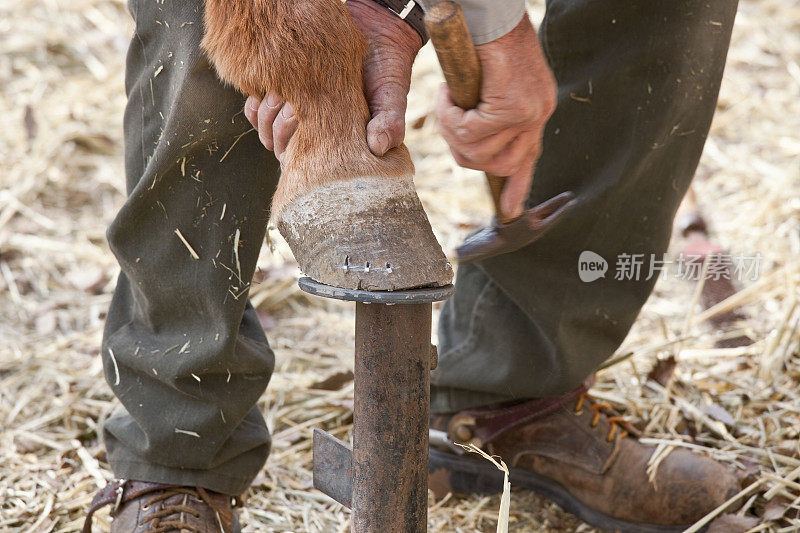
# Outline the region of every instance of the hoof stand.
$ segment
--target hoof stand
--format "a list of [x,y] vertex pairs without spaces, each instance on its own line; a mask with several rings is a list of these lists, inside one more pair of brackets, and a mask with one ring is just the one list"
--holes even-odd
[[287,241],[303,272],[316,281],[335,287],[373,291],[383,291],[447,285],[452,282],[453,271],[433,233],[429,222],[414,188],[412,176],[390,178],[364,177],[324,185],[292,201],[281,212],[277,221],[278,229]]

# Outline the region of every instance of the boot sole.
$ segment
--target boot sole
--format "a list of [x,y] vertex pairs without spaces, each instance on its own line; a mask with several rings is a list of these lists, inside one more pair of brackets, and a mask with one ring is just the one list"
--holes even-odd
[[[438,496],[443,493],[488,495],[502,493],[503,473],[486,461],[458,456],[432,448],[429,452],[429,484]],[[692,525],[670,526],[631,522],[617,519],[596,511],[573,496],[559,483],[521,468],[509,468],[511,487],[524,487],[556,503],[566,511],[576,516],[585,522],[599,529],[624,533],[679,533]]]

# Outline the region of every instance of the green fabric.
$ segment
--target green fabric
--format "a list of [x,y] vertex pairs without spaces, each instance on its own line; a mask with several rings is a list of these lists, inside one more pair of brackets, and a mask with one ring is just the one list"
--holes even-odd
[[[530,206],[568,189],[578,194],[578,206],[540,240],[517,252],[458,269],[456,296],[444,306],[439,327],[439,365],[432,375],[432,411],[447,412],[496,401],[557,395],[575,388],[619,347],[651,292],[657,276],[650,280],[615,280],[614,271],[619,254],[663,254],[667,249],[675,213],[696,169],[715,108],[738,1],[732,0],[699,3],[689,0],[666,2],[549,0],[539,36],[558,83],[558,105],[545,130],[542,155],[535,172]],[[594,251],[609,262],[607,277],[586,284],[578,277],[578,258],[583,250]]]
[[[118,477],[199,486],[233,495],[245,491],[269,453],[270,437],[255,403],[266,387],[275,361],[246,293],[266,231],[269,202],[279,176],[279,164],[261,145],[241,112],[245,97],[220,84],[198,47],[202,36],[202,1],[164,2],[130,0],[137,29],[129,49],[126,86],[129,98],[125,116],[126,177],[129,197],[107,234],[122,271],[107,319],[102,352],[106,378],[121,404],[103,426],[110,464]],[[549,2],[541,37],[560,86],[558,109],[548,126],[530,203],[535,203],[568,189],[579,194],[578,207],[539,242],[520,251],[459,270],[456,296],[446,305],[441,319],[439,368],[433,373],[432,408],[441,412],[504,399],[549,396],[575,387],[618,347],[648,295],[654,282],[615,281],[612,276],[586,284],[577,275],[578,254],[588,248],[612,262],[618,253],[659,253],[666,249],[673,215],[696,167],[713,112],[737,1],[731,0],[702,4],[687,0],[660,3],[556,0]]]
[[[110,464],[118,477],[201,486],[235,495],[245,490],[266,459],[271,442],[262,416],[255,404],[268,383],[275,361],[253,309],[247,305],[247,290],[266,231],[269,201],[279,178],[279,166],[272,154],[264,149],[242,113],[244,96],[220,84],[198,46],[203,33],[201,1],[161,2],[131,0],[129,7],[137,26],[128,54],[126,88],[129,100],[125,115],[125,150],[128,199],[108,231],[108,240],[122,270],[106,323],[103,351],[106,378],[123,406],[103,426]],[[196,260],[176,229],[200,258]]]
[[[668,246],[674,215],[696,169],[714,112],[737,5],[737,0],[698,3],[692,0],[665,2],[549,0],[539,36],[559,86],[557,109],[547,125],[529,204],[533,205],[568,189],[578,194],[578,206],[540,240],[517,252],[458,269],[456,295],[444,306],[439,329],[439,365],[432,375],[432,411],[447,412],[496,401],[557,395],[573,389],[618,349],[657,280],[615,280],[615,267],[619,254],[655,254],[660,259]],[[610,264],[606,277],[585,284],[578,276],[578,258],[585,249],[599,254]]]

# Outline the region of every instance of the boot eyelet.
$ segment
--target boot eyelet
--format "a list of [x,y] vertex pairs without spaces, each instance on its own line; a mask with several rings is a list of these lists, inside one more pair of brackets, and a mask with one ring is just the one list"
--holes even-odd
[[454,434],[456,438],[463,442],[469,442],[473,437],[473,433],[470,427],[464,425],[460,425],[455,428]]

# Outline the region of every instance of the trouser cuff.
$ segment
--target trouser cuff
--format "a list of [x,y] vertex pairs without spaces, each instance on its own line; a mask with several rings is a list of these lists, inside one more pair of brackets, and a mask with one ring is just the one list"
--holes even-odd
[[[431,412],[435,414],[445,414],[454,413],[468,409],[505,403],[511,401],[515,402],[536,399],[534,398],[516,398],[488,393],[443,387],[438,387],[431,385]],[[591,374],[576,387],[556,396],[539,399],[550,400],[571,397],[582,391],[586,391],[594,385],[595,379],[595,374]]]
[[490,393],[445,387],[438,387],[431,384],[431,412],[435,414],[445,414],[485,405],[515,400],[521,398],[514,398],[509,396]]
[[255,475],[246,477],[232,476],[221,472],[209,470],[175,469],[147,463],[124,461],[113,461],[112,467],[115,477],[124,479],[157,483],[195,487],[201,487],[216,492],[233,496],[238,496],[244,493],[250,486]]

